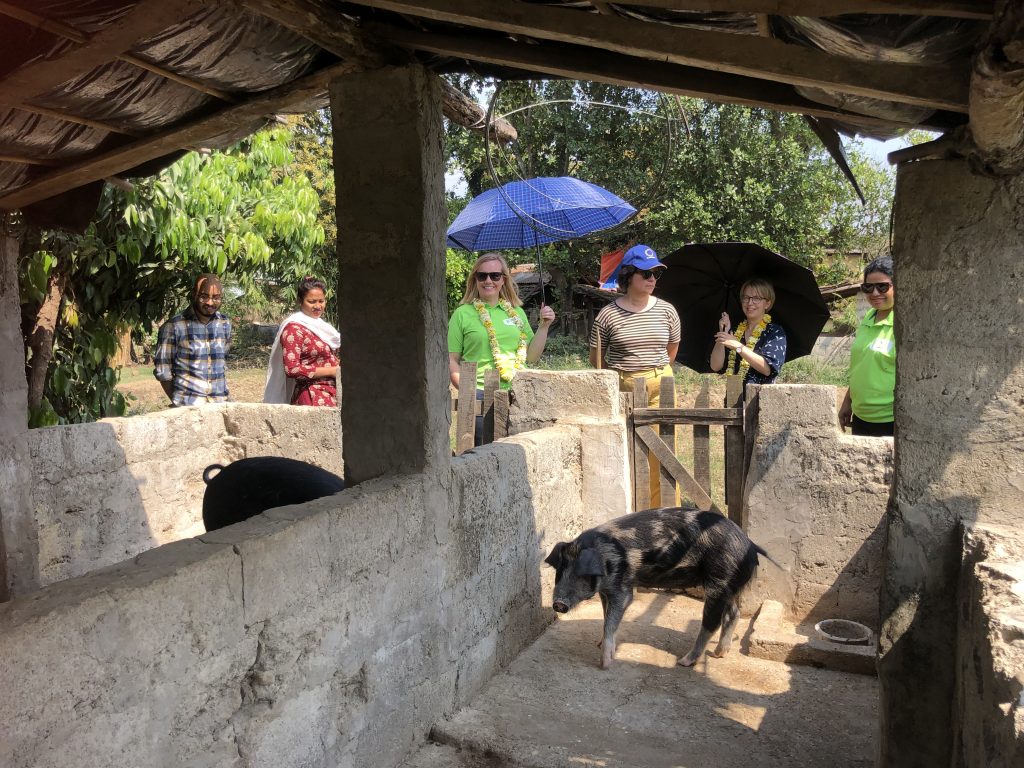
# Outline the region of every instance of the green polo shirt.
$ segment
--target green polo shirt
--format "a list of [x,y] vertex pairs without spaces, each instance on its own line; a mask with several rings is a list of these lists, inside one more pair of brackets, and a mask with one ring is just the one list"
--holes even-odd
[[[486,371],[496,367],[493,358],[488,335],[473,304],[463,304],[456,308],[451,317],[448,330],[448,351],[459,355],[462,361],[477,362],[477,389],[482,389],[484,385],[484,375]],[[488,307],[488,313],[494,326],[496,339],[503,358],[509,365],[513,364],[520,337],[519,329],[500,306]],[[527,343],[533,340],[534,333],[530,326],[523,309],[521,307],[513,309],[522,321],[527,337]],[[511,382],[501,381],[500,386],[503,390],[510,388]]]
[[850,394],[853,414],[865,422],[878,423],[892,422],[894,418],[893,408],[896,364],[896,351],[893,322],[894,311],[890,311],[887,317],[881,321],[875,322],[876,311],[872,309],[866,315],[857,330],[850,357]]

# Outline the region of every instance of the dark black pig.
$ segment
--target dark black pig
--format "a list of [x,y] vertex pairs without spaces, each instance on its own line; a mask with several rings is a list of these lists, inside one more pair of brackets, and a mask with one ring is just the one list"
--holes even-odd
[[215,530],[247,519],[272,508],[302,503],[339,492],[345,488],[344,479],[328,471],[305,462],[281,457],[266,456],[240,459],[227,465],[213,464],[204,469],[203,479],[206,484],[203,502],[203,521],[207,531]]
[[693,648],[679,663],[691,667],[701,656],[715,631],[722,629],[714,657],[724,656],[730,648],[738,613],[737,597],[755,573],[759,554],[768,554],[751,541],[736,524],[719,514],[677,507],[645,510],[613,520],[583,533],[574,541],[557,543],[544,562],[557,569],[552,605],[556,612],[565,613],[596,593],[600,595],[604,612],[601,668],[608,668],[616,654],[615,634],[627,607],[632,602],[635,587],[681,589],[702,585],[705,596],[701,629]]

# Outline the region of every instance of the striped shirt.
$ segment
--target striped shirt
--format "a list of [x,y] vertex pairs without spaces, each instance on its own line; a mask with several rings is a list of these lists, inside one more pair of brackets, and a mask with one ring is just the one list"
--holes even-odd
[[621,371],[639,371],[664,367],[670,363],[667,352],[667,345],[681,341],[681,323],[676,309],[670,304],[660,299],[655,299],[654,305],[641,312],[634,312],[624,308],[615,301],[607,305],[598,313],[591,331],[590,346],[597,347],[599,338],[601,348],[607,367]]
[[160,381],[171,381],[173,386],[172,403],[176,406],[225,401],[228,396],[226,377],[226,356],[230,348],[232,328],[229,317],[218,311],[208,323],[199,322],[191,307],[182,313],[173,317],[161,326],[154,356],[154,377]]

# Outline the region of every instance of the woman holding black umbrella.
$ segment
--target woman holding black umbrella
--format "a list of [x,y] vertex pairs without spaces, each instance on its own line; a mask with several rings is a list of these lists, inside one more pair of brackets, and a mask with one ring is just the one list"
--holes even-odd
[[769,312],[775,301],[774,287],[766,280],[755,278],[744,283],[740,290],[741,307],[745,317],[733,334],[729,315],[723,311],[719,321],[719,331],[715,335],[715,343],[711,353],[710,364],[712,371],[743,375],[744,390],[748,383],[769,384],[775,380],[786,358],[787,336],[781,325],[773,323]]

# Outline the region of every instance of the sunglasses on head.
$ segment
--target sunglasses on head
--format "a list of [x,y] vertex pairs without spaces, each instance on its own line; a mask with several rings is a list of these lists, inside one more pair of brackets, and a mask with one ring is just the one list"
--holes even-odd
[[482,282],[489,279],[493,282],[497,282],[501,280],[503,276],[503,272],[485,272],[477,271],[475,275],[477,281]]
[[861,288],[862,292],[866,294],[870,294],[874,291],[881,295],[887,294],[892,286],[892,282],[876,282],[874,283],[862,283]]
[[637,270],[643,279],[648,279],[652,277],[656,280],[660,279],[663,275],[666,270],[663,268],[658,269],[650,270]]

